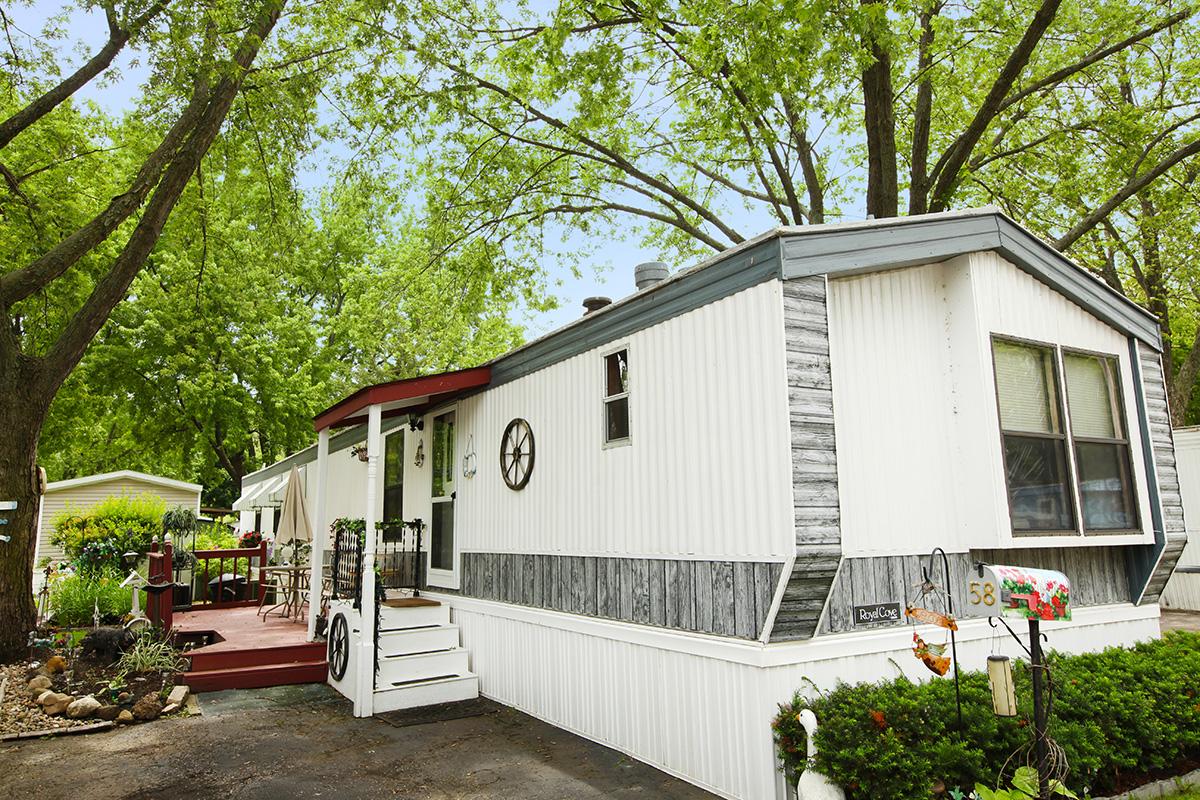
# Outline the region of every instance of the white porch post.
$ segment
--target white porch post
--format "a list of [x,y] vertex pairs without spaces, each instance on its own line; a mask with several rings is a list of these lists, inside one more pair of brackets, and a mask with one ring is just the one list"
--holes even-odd
[[328,532],[328,523],[326,519],[329,439],[329,428],[324,428],[318,432],[317,462],[317,480],[313,537],[310,558],[310,573],[309,608],[307,638],[310,642],[315,640],[317,616],[320,612],[321,592],[323,575],[322,570]]
[[361,598],[360,650],[357,661],[358,673],[356,684],[358,699],[355,703],[355,717],[365,717],[373,715],[375,664],[375,633],[376,595],[375,576],[377,479],[382,448],[381,433],[381,406],[373,403],[369,408],[367,441],[368,455],[365,518],[365,540],[363,550],[363,564],[361,586]]

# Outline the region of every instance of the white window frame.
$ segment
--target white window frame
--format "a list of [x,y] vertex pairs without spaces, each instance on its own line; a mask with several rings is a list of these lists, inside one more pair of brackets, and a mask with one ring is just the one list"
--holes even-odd
[[[1146,478],[1135,464],[1141,448],[1135,434],[1141,432],[1141,422],[1126,402],[1125,363],[1121,355],[1062,343],[1044,341],[1007,333],[992,331],[987,338],[992,377],[992,394],[995,402],[1005,513],[1009,542],[1033,544],[1044,540],[1048,546],[1058,541],[1093,541],[1110,544],[1137,543],[1148,535],[1148,521],[1142,499],[1149,490]],[[996,370],[994,344],[998,341],[1050,350],[1053,358],[1056,384],[1056,398],[1063,428],[1068,486],[1075,524],[1074,529],[1039,531],[1019,531],[1013,528],[1011,497],[1008,485],[1008,471],[1005,459],[1005,431],[1001,420],[999,388]],[[1114,359],[1117,365],[1118,399],[1126,434],[1133,505],[1138,527],[1118,530],[1088,530],[1084,523],[1081,491],[1073,426],[1069,407],[1064,356],[1068,353]],[[1128,388],[1137,393],[1143,389],[1134,382]]]
[[[429,445],[426,457],[429,461],[430,471],[426,484],[429,490],[430,504],[430,519],[425,535],[425,544],[427,563],[425,578],[428,586],[455,590],[460,588],[460,565],[461,553],[458,520],[457,489],[458,483],[455,469],[456,457],[450,458],[450,493],[437,498],[433,497],[433,455],[434,451],[433,434],[435,421],[438,417],[451,413],[455,415],[452,447],[455,454],[459,453],[459,417],[457,403],[427,413],[425,429],[429,435]],[[452,540],[451,569],[432,567],[433,505],[446,502],[454,503],[454,528],[452,532]]]
[[[632,407],[631,398],[633,382],[633,375],[631,367],[630,348],[627,342],[602,352],[600,361],[601,367],[601,438],[603,449],[609,449],[630,446],[632,442]],[[607,364],[609,357],[622,352],[626,353],[627,374],[625,391],[611,396],[607,396]],[[624,438],[608,440],[608,404],[621,399],[626,399],[628,426],[628,433]]]

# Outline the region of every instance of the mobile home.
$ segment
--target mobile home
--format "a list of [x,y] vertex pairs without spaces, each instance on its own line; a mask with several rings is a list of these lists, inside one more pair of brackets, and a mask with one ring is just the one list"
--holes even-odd
[[[1182,501],[1190,524],[1194,526],[1200,518],[1200,427],[1177,428],[1174,433]],[[1179,560],[1177,568],[1168,582],[1162,595],[1162,607],[1170,609],[1200,611],[1200,537],[1192,536],[1189,530],[1189,539]]]
[[1160,595],[1186,540],[1155,319],[993,208],[860,223],[777,229],[636,291],[481,367],[367,387],[317,416],[318,444],[244,479],[245,498],[301,465],[319,530],[344,517],[366,518],[366,563],[384,546],[374,534],[380,520],[409,519],[423,528],[423,597],[440,605],[384,609],[373,627],[375,571],[363,570],[358,598],[333,600],[330,616],[342,615],[332,683],[354,700],[357,714],[479,693],[617,749],[728,798],[783,797],[768,724],[779,703],[809,685],[927,673],[909,651],[913,629],[889,610],[911,599],[933,548],[947,552],[960,624],[958,654],[964,668],[982,668],[995,633],[967,610],[967,575],[977,561],[1058,569],[1072,579],[1074,620],[1047,625],[1053,647],[1071,651],[1157,636]]

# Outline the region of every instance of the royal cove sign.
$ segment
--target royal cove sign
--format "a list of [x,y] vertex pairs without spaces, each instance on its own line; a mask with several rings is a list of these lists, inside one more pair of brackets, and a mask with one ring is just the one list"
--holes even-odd
[[901,604],[897,602],[852,606],[852,619],[855,626],[899,623],[901,619]]

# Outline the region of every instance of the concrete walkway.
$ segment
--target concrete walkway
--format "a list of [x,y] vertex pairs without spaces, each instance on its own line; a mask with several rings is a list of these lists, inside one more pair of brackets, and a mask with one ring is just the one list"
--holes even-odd
[[1195,611],[1168,609],[1163,609],[1160,618],[1160,628],[1162,632],[1173,630],[1200,631],[1200,612]]
[[403,798],[441,800],[641,798],[711,800],[711,795],[623,755],[504,707],[484,716],[399,728],[377,719],[354,719],[342,698],[323,684],[199,694],[201,714],[89,735],[22,742],[0,748],[0,797],[8,799],[132,800],[238,798],[272,800],[296,798]]

